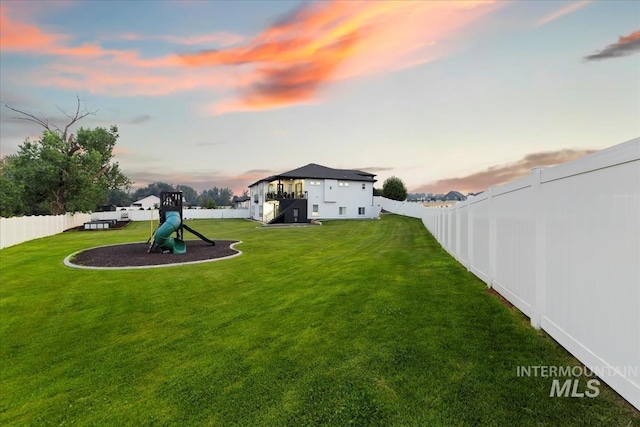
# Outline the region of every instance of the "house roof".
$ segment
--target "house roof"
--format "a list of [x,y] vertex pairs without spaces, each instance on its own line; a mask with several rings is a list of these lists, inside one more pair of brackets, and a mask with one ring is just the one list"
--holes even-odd
[[272,181],[285,178],[288,179],[301,179],[305,178],[320,179],[328,179],[372,182],[376,182],[375,175],[364,171],[349,169],[335,169],[312,163],[305,166],[286,172],[277,175],[273,175],[259,180],[250,185],[251,186],[263,181]]
[[466,198],[467,197],[457,191],[450,191],[442,198],[445,200],[452,200],[456,199],[465,200]]
[[131,205],[140,204],[158,204],[160,203],[160,199],[159,197],[154,195],[151,195],[136,201]]
[[234,196],[232,200],[233,203],[239,203],[251,200],[249,196]]

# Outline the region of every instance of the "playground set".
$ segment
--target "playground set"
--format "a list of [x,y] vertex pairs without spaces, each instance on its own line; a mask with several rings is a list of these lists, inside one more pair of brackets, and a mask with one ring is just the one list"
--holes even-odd
[[[148,248],[148,252],[152,252],[157,246],[164,253],[169,252],[176,254],[182,254],[186,253],[186,244],[183,238],[183,230],[186,230],[208,243],[215,246],[215,242],[183,223],[183,192],[162,192],[160,196],[160,204],[159,208],[160,220],[160,224],[147,241]],[[173,233],[176,233],[176,237],[172,237]]]

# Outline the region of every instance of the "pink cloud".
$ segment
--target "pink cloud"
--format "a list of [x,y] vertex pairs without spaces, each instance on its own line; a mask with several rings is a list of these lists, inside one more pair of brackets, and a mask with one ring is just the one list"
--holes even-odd
[[242,67],[243,79],[236,85],[241,92],[238,98],[224,100],[209,110],[215,113],[272,109],[296,104],[313,102],[324,85],[332,81],[380,73],[385,73],[416,66],[435,59],[447,53],[449,49],[442,44],[457,35],[474,22],[499,6],[486,1],[414,2],[385,2],[334,1],[323,3],[307,3],[244,44],[226,49],[206,50],[182,56],[185,65],[193,68],[228,66]]
[[27,77],[38,84],[113,96],[142,95],[159,96],[196,89],[227,90],[234,87],[239,95],[219,101],[206,109],[208,114],[263,110],[321,102],[323,87],[338,80],[388,73],[426,63],[451,52],[452,40],[464,35],[469,27],[502,4],[493,2],[469,0],[465,1],[334,1],[322,3],[306,3],[250,40],[228,33],[216,33],[193,36],[147,36],[129,33],[120,37],[127,40],[157,39],[184,45],[215,44],[223,48],[184,55],[169,55],[147,59],[135,50],[109,49],[97,42],[78,44],[67,34],[46,30],[25,18],[16,21],[13,10],[3,6],[0,10],[2,51],[51,57],[50,62],[32,71]]
[[248,186],[254,182],[265,177],[276,173],[275,171],[259,170],[248,171],[235,175],[226,174],[213,171],[194,173],[188,175],[176,174],[162,174],[146,171],[148,170],[126,170],[127,176],[135,182],[134,188],[142,188],[154,182],[165,182],[174,185],[187,185],[199,191],[209,189],[214,187],[223,188],[229,188],[233,191],[234,195],[241,195],[244,190],[248,190]]
[[519,160],[511,163],[493,166],[481,171],[476,172],[466,176],[443,179],[432,183],[420,186],[412,192],[442,194],[455,190],[464,193],[484,191],[490,187],[500,185],[511,181],[517,179],[530,173],[531,168],[545,166],[549,166],[570,161],[594,152],[594,150],[571,150],[567,149],[557,151],[536,153],[530,154]]
[[125,147],[119,146],[115,146],[112,152],[114,156],[124,156],[131,153],[133,151],[130,149]]
[[7,14],[7,7],[4,5],[0,5],[0,33],[1,47],[3,52],[18,51],[23,51],[40,52],[50,50],[65,43],[70,37],[60,34],[49,34],[34,25],[12,21]]
[[202,70],[186,69],[178,55],[170,55],[154,58],[144,58],[135,50],[106,49],[96,42],[73,45],[71,37],[67,35],[43,30],[34,24],[16,21],[10,15],[11,10],[3,5],[0,9],[0,34],[2,53],[9,52],[31,55],[50,56],[52,61],[29,73],[28,77],[39,85],[52,86],[72,90],[85,90],[91,93],[110,95],[146,95],[157,96],[201,88],[220,88],[229,87],[231,80],[228,70]]
[[213,44],[225,47],[239,43],[245,40],[244,36],[237,34],[222,31],[210,34],[187,36],[183,36],[159,35],[153,36],[133,33],[129,33],[119,36],[119,39],[132,41],[145,40],[159,40],[175,44],[186,46],[191,46],[205,44]]

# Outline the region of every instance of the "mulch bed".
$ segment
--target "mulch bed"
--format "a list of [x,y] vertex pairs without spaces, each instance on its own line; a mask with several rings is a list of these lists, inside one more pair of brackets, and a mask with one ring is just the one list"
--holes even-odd
[[186,254],[163,253],[157,248],[148,254],[149,245],[145,243],[134,243],[99,247],[85,250],[75,255],[70,261],[74,265],[96,267],[129,267],[150,266],[185,263],[189,262],[210,260],[227,257],[238,253],[239,251],[230,247],[234,243],[239,242],[232,240],[215,240],[215,246],[200,240],[190,240],[186,242]]

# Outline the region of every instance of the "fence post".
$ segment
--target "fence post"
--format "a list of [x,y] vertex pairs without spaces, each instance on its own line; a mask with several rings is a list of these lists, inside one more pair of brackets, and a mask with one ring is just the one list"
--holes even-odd
[[532,182],[532,195],[531,200],[534,205],[535,214],[535,267],[534,296],[531,308],[531,316],[530,320],[533,327],[537,329],[541,329],[541,321],[545,310],[546,288],[546,221],[541,184],[542,174],[543,168],[533,168],[531,176]]
[[447,250],[451,255],[452,253],[452,248],[453,244],[452,239],[452,209],[449,207],[446,208],[447,212],[447,222],[446,220],[447,228],[447,235],[446,239],[447,245]]
[[459,257],[460,252],[461,234],[461,228],[460,223],[461,223],[459,207],[460,202],[456,202],[455,207],[455,212],[456,230],[455,255],[455,259],[459,261],[460,261],[460,255]]
[[488,287],[492,289],[497,277],[497,222],[495,205],[494,200],[494,187],[490,187],[488,191],[488,205],[489,227],[489,265],[490,263],[488,282]]
[[473,203],[472,203],[474,196],[469,196],[467,199],[467,270],[470,271],[473,264],[473,235],[474,231],[473,224]]

